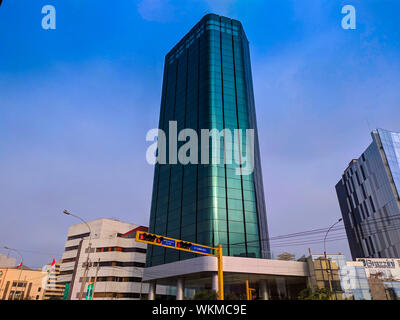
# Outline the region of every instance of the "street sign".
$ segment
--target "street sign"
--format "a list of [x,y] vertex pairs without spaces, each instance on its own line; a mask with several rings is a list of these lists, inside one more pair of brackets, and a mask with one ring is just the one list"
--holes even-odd
[[163,236],[141,231],[136,231],[136,241],[158,246],[162,246],[168,248],[205,255],[217,257],[218,275],[218,292],[219,300],[224,300],[223,272],[222,250],[222,246],[220,243],[217,248],[207,246],[199,244],[195,244],[188,241],[186,241],[170,238]]
[[197,245],[192,244],[190,248],[190,252],[191,251],[200,253],[211,254],[211,248],[203,246]]
[[93,290],[94,283],[92,282],[93,283],[89,283],[86,296],[86,300],[92,300]]
[[137,231],[136,236],[136,241],[142,242],[155,245],[194,253],[212,256],[216,256],[216,248],[210,247],[203,245],[171,238],[163,236],[141,231]]
[[70,287],[70,283],[66,283],[63,297],[63,300],[68,300],[69,291]]
[[162,244],[166,246],[175,247],[176,243],[176,241],[171,239],[163,239],[162,242]]

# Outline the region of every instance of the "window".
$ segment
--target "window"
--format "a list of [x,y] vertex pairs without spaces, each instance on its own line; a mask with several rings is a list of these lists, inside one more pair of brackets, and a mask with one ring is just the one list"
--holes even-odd
[[364,185],[362,184],[361,183],[361,187],[364,198],[365,200],[367,197],[367,196]]
[[374,204],[371,195],[369,198],[371,206],[372,209],[374,213],[376,212]]
[[66,239],[68,240],[72,240],[82,238],[88,237],[90,234],[90,232],[86,233],[70,236]]
[[96,252],[115,252],[113,251],[122,252],[131,252],[146,253],[146,249],[133,247],[132,248],[114,247],[99,247],[101,248],[96,248]]
[[359,186],[361,184],[358,173],[358,171],[355,171],[355,173],[358,184]]
[[360,165],[360,169],[362,174],[363,180],[366,180],[366,177],[364,169],[362,165]]
[[[99,263],[100,267],[112,266],[119,267],[142,267],[142,269],[145,265],[145,263],[135,262],[130,261],[126,262],[116,261],[102,261]],[[97,267],[97,264],[96,265]]]
[[66,246],[65,251],[77,250],[79,246],[69,246],[71,247],[67,247]]
[[65,271],[60,271],[59,275],[60,274],[61,275],[68,275],[73,274],[73,270],[69,270]]

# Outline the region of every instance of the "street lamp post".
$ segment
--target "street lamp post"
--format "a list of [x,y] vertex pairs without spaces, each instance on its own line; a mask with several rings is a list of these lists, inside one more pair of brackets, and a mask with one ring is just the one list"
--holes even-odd
[[[328,262],[329,268],[328,280],[329,282],[330,292],[333,292],[332,287],[331,277],[333,279],[332,271],[331,269],[331,265],[330,260],[329,262],[327,258],[326,247],[326,239],[329,232],[334,226],[342,221],[342,218],[339,218],[334,224],[330,226],[325,235],[324,240],[324,254],[325,262]],[[330,277],[329,275],[330,273]]]
[[[21,258],[21,267],[18,278],[16,285],[16,288],[13,296],[13,300],[15,300],[16,295],[19,284],[22,271],[23,267],[23,257],[21,253],[18,250],[4,246],[4,249],[13,251],[17,253]],[[12,290],[12,285],[11,288]]]
[[91,239],[92,231],[89,225],[85,220],[78,216],[73,214],[66,210],[63,211],[64,214],[72,216],[80,220],[86,225],[89,230],[89,238],[88,253],[85,268],[84,275],[82,279],[82,284],[80,290],[79,296],[79,300],[82,300],[83,292],[85,285],[87,281],[87,276],[89,268],[89,260],[91,248]]

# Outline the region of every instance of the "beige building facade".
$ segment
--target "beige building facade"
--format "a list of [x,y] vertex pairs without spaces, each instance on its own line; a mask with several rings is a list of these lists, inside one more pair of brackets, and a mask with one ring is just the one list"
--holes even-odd
[[41,270],[32,270],[24,266],[17,268],[0,268],[0,300],[42,300],[44,292],[43,284],[47,274]]

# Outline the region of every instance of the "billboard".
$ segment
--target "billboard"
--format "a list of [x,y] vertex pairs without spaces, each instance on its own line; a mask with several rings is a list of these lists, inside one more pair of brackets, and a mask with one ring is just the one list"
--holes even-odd
[[400,281],[400,259],[388,258],[358,258],[355,260],[362,262],[365,268],[366,273],[368,278],[376,278],[388,281]]

